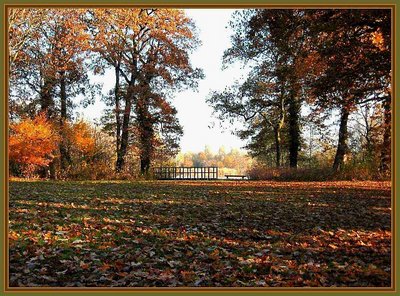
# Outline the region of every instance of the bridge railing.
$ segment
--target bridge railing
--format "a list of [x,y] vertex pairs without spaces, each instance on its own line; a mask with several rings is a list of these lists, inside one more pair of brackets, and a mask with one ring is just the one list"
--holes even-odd
[[178,179],[179,180],[205,180],[218,179],[218,167],[155,167],[153,170],[154,177],[157,179],[172,180]]

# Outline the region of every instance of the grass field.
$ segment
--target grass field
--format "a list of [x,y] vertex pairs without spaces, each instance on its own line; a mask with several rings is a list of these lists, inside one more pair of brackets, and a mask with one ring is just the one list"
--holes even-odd
[[208,181],[66,182],[30,182],[14,181],[10,183],[9,208],[9,286],[270,286],[391,286],[391,187],[389,182],[302,182]]

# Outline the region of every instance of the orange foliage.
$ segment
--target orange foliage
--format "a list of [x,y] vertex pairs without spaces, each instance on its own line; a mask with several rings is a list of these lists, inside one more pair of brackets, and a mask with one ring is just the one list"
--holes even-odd
[[384,38],[382,32],[378,31],[372,33],[370,38],[371,38],[372,43],[382,51],[385,50],[385,45]]
[[88,124],[83,121],[79,121],[72,126],[73,136],[72,142],[73,142],[77,149],[85,154],[89,154],[93,153],[95,146],[95,140],[91,134],[90,127]]
[[[40,114],[33,119],[27,118],[17,123],[10,125],[9,152],[9,158],[16,163],[31,166],[46,166],[54,159],[54,155],[58,148],[60,141],[59,131],[48,120],[44,114]],[[64,136],[69,143],[78,151],[86,155],[93,153],[95,146],[95,140],[91,134],[90,125],[82,121],[80,121],[74,124],[65,123],[65,132]]]
[[19,60],[23,60],[25,54],[23,50],[31,40],[36,34],[41,25],[42,21],[44,17],[45,10],[37,9],[28,9],[14,8],[9,10],[8,20],[9,30],[9,57],[11,74],[13,69],[13,64]]
[[193,24],[190,19],[186,16],[183,10],[177,9],[129,9],[97,9],[92,11],[93,15],[93,21],[98,31],[93,37],[91,41],[92,45],[92,51],[97,52],[110,64],[115,65],[120,63],[130,65],[127,69],[136,69],[138,59],[142,61],[147,60],[141,70],[147,72],[154,71],[155,64],[157,64],[157,75],[162,78],[168,83],[173,84],[175,78],[171,73],[171,67],[187,71],[191,71],[187,53],[196,47],[198,42],[193,30]]
[[33,119],[27,118],[18,123],[10,125],[9,152],[9,158],[19,164],[41,166],[47,166],[54,157],[51,153],[57,148],[59,139],[50,122],[46,118],[45,114],[40,114]]

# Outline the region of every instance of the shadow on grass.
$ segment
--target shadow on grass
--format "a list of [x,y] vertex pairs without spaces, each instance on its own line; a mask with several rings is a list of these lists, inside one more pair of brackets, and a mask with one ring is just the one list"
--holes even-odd
[[377,187],[375,183],[352,185],[348,182],[336,185],[321,183],[296,183],[292,186],[271,182],[118,182],[114,183],[92,182],[11,182],[10,190],[10,286],[48,285],[53,286],[317,286],[390,286],[390,187]]

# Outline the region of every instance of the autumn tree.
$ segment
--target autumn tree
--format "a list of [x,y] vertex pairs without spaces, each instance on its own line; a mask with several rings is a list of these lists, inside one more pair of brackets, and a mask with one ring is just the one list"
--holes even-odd
[[[81,20],[84,10],[68,9],[26,9],[26,17],[36,18],[40,15],[40,22],[34,32],[25,26],[19,27],[19,31],[9,29],[16,43],[24,34],[30,34],[29,40],[19,52],[19,57],[11,66],[12,71],[16,72],[18,79],[11,86],[28,86],[31,91],[39,96],[40,109],[47,112],[49,117],[59,114],[63,119],[68,117],[68,106],[72,106],[69,98],[80,93],[86,95],[90,94],[91,89],[87,74],[88,67],[86,59],[88,46],[87,39],[88,35],[85,31],[85,23]],[[35,18],[30,22],[39,22]]]
[[138,134],[138,145],[140,153],[140,170],[142,174],[148,174],[152,160],[159,150],[164,151],[164,155],[170,157],[176,155],[179,149],[179,140],[183,133],[182,128],[180,125],[176,116],[177,112],[175,108],[162,98],[155,94],[148,94],[144,96],[140,96],[135,108],[136,117],[135,124]]
[[308,21],[308,43],[313,45],[311,50],[315,51],[326,66],[322,75],[316,76],[311,80],[312,95],[316,100],[315,104],[327,109],[340,109],[340,117],[339,132],[336,155],[333,165],[334,170],[340,170],[344,164],[344,159],[348,149],[347,141],[349,136],[348,127],[349,116],[361,105],[370,102],[384,102],[385,114],[385,133],[382,149],[382,169],[387,171],[390,160],[390,117],[391,88],[390,83],[391,74],[390,51],[390,10],[383,9],[375,10],[357,10],[343,9],[337,10],[325,10],[307,11]]
[[251,28],[250,35],[254,35],[253,42],[258,45],[258,54],[262,54],[265,50],[264,46],[257,44],[262,44],[262,40],[268,40],[272,47],[272,51],[277,55],[276,68],[276,78],[280,81],[281,93],[285,102],[287,112],[289,163],[290,167],[296,168],[298,164],[298,156],[301,145],[301,132],[300,123],[301,119],[302,91],[301,78],[298,74],[297,68],[302,66],[301,62],[302,60],[304,39],[303,34],[303,12],[300,10],[261,10],[250,22]]
[[[116,170],[120,171],[124,168],[125,157],[130,141],[132,123],[136,125],[140,141],[142,173],[146,173],[150,165],[153,145],[156,134],[153,129],[155,125],[163,125],[165,131],[167,126],[165,123],[166,117],[175,121],[170,131],[175,130],[178,134],[181,133],[176,123],[175,112],[168,100],[168,91],[172,91],[186,87],[196,86],[196,80],[201,76],[201,72],[190,65],[188,54],[199,44],[194,32],[194,25],[185,15],[182,10],[170,9],[111,9],[109,10],[93,10],[89,21],[92,27],[93,43],[93,50],[99,53],[107,64],[115,69],[116,81],[113,97],[116,126],[117,155]],[[150,114],[157,109],[162,111],[157,117]],[[171,114],[168,116],[159,116],[167,113]]]
[[80,119],[79,121],[71,125],[70,129],[71,131],[71,140],[75,149],[84,157],[90,157],[94,152],[95,144],[95,140],[92,134],[92,129],[90,125],[86,122]]
[[[48,74],[56,81],[56,85],[59,90],[60,108],[60,129],[62,138],[65,138],[63,134],[64,130],[64,126],[69,117],[68,110],[68,105],[70,101],[69,96],[81,93],[86,94],[90,90],[89,83],[85,61],[88,51],[88,34],[85,32],[86,26],[82,19],[83,10],[54,10],[52,13],[52,20],[43,27],[43,34],[51,50],[48,54],[49,65],[50,67]],[[65,143],[61,140],[60,147],[60,155],[61,169],[65,169],[70,161],[70,156]]]
[[64,174],[65,177],[77,179],[98,179],[112,176],[113,168],[111,163],[114,159],[114,152],[110,144],[111,144],[110,137],[103,133],[100,128],[80,118],[77,122],[69,122],[66,128],[66,133],[68,146],[71,156],[71,165]]
[[[115,10],[105,9],[97,9],[95,10],[89,10],[89,14],[86,20],[91,34],[91,50],[99,55],[96,60],[97,66],[96,72],[103,72],[108,66],[113,68],[115,75],[115,85],[113,90],[110,90],[109,95],[103,99],[108,106],[112,107],[111,112],[107,109],[103,120],[106,126],[106,130],[113,130],[116,139],[117,167],[121,166],[123,161],[122,154],[126,153],[127,147],[127,140],[124,140],[124,146],[121,145],[122,129],[124,123],[124,138],[128,138],[128,131],[127,127],[131,110],[131,104],[126,104],[131,99],[125,94],[127,90],[121,81],[121,72],[124,68],[123,60],[129,65],[129,59],[123,54],[129,51],[129,46],[125,40],[130,38],[128,31],[129,25],[135,26],[136,24],[132,19],[130,24],[125,10],[118,10],[120,14],[114,13]],[[132,32],[130,37],[134,39]],[[130,71],[126,69],[124,73]]]
[[271,129],[276,155],[276,166],[280,167],[282,150],[282,130],[287,123],[287,131],[290,167],[297,167],[299,150],[301,142],[300,121],[300,113],[302,101],[300,80],[296,71],[302,56],[302,12],[297,10],[268,10],[256,9],[235,13],[230,26],[236,31],[231,38],[232,46],[224,52],[224,65],[237,61],[248,63],[252,66],[248,79],[240,87],[236,86],[221,93],[213,93],[209,101],[221,118],[240,117],[248,124],[248,129],[241,132],[240,136],[244,138],[251,137],[258,142],[248,147],[263,147],[263,136],[267,135],[266,129]]
[[25,42],[24,48],[20,50],[19,58],[11,65],[16,78],[12,85],[12,93],[22,96],[29,92],[33,107],[37,111],[36,105],[39,105],[39,109],[47,114],[48,118],[58,121],[60,134],[62,140],[59,145],[61,169],[65,170],[71,160],[67,146],[64,126],[70,117],[73,106],[72,99],[79,94],[84,94],[84,105],[92,100],[97,89],[95,85],[89,83],[88,71],[89,67],[88,63],[89,51],[88,35],[83,17],[86,10],[74,9],[27,9],[26,17],[35,18],[27,23],[39,22],[36,30],[32,32],[30,27],[26,25],[17,27],[19,29],[10,31],[18,33],[13,38],[17,40],[21,39],[25,34],[29,34],[29,42]]
[[[209,101],[222,119],[242,117],[249,127],[238,134],[242,137],[251,139],[248,148],[255,154],[262,155],[261,149],[268,149],[274,133],[276,139],[282,138],[276,135],[284,133],[284,141],[287,145],[290,167],[297,167],[300,147],[303,141],[301,136],[302,108],[306,103],[318,114],[335,110],[340,111],[340,118],[336,154],[333,163],[334,171],[342,169],[347,151],[348,127],[351,114],[362,105],[369,102],[383,102],[385,123],[384,139],[381,151],[381,170],[384,171],[390,161],[390,113],[391,88],[390,83],[390,10],[292,10],[275,10],[261,9],[239,12],[234,15],[231,25],[235,32],[232,38],[232,46],[224,53],[225,65],[238,60],[248,64],[251,69],[249,77],[242,85],[228,88],[223,92],[213,93]],[[280,165],[279,160],[282,141],[275,140],[276,166]],[[277,112],[279,105],[283,106],[282,112]]]
[[10,127],[9,150],[9,156],[10,162],[20,165],[24,173],[31,174],[38,168],[46,168],[55,156],[57,146],[59,141],[59,137],[52,124],[46,117],[45,113],[41,113],[33,119],[27,118],[22,119],[19,123],[11,123]]
[[362,167],[366,168],[375,176],[380,172],[381,158],[381,151],[384,135],[384,126],[383,122],[384,118],[384,111],[382,103],[369,102],[362,105],[353,113],[350,123],[351,132],[349,135],[349,154],[353,163],[357,163]]
[[[31,9],[10,9],[8,26],[9,34],[9,77],[10,81],[9,94],[10,116],[11,120],[18,117],[19,115],[28,113],[32,116],[35,116],[37,112],[36,104],[43,105],[42,110],[47,108],[49,113],[54,109],[50,107],[49,98],[52,89],[50,79],[45,79],[43,63],[44,56],[39,54],[39,50],[34,50],[41,47],[44,44],[39,44],[40,37],[39,33],[44,20],[47,14],[45,10]],[[38,101],[34,96],[36,94],[41,97]]]
[[246,129],[239,130],[237,133],[240,138],[251,140],[246,147],[250,152],[254,156],[262,158],[271,152],[271,147],[275,153],[275,164],[278,168],[281,164],[282,144],[282,133],[285,121],[285,112],[284,99],[275,83],[268,82],[268,80],[263,80],[264,76],[260,76],[254,77],[252,74],[247,81],[241,85],[240,84],[227,88],[222,92],[213,92],[208,101],[214,108],[218,117],[222,120],[240,120],[246,125]]
[[36,31],[39,30],[42,23],[42,19],[45,15],[45,10],[29,9],[17,8],[13,8],[8,10],[8,32],[9,62],[9,75],[11,80],[13,77],[13,70],[15,70],[14,63],[19,60],[24,59],[24,49],[35,37]]
[[9,91],[9,98],[8,102],[9,106],[9,117],[11,121],[19,117],[28,114],[33,117],[37,114],[36,109],[30,98],[30,93],[24,85],[20,83],[19,78],[24,71],[21,71],[21,65],[27,65],[23,62],[27,59],[26,51],[25,48],[29,46],[30,43],[35,41],[36,33],[40,28],[44,14],[44,10],[27,9],[19,8],[8,9],[8,39]]

